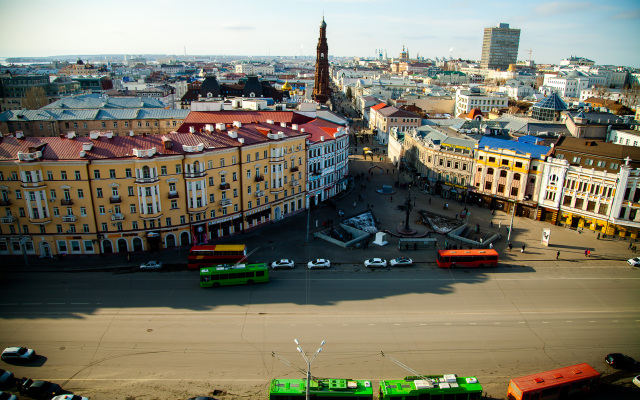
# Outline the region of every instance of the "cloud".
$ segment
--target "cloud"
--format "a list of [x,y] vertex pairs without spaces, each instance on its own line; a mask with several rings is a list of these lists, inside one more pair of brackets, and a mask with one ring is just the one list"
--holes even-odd
[[613,20],[628,19],[639,19],[640,17],[640,9],[634,9],[636,10],[627,11],[616,14],[608,18]]
[[566,13],[578,11],[584,11],[591,10],[596,6],[590,2],[577,2],[573,3],[556,1],[558,2],[551,2],[538,5],[534,8],[537,13],[545,15],[553,15]]
[[223,29],[227,30],[238,31],[247,31],[254,30],[255,28],[250,26],[232,25],[228,26],[223,26]]

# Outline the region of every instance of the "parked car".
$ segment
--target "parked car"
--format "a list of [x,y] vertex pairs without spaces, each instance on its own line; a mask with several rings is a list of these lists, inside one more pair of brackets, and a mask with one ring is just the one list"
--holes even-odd
[[0,391],[0,400],[18,400],[18,397],[12,394],[5,392]]
[[33,359],[36,355],[35,351],[31,349],[24,347],[9,347],[5,348],[0,357],[3,360],[8,362],[15,361],[21,362],[22,361],[29,361]]
[[627,261],[631,266],[640,266],[640,257],[634,257],[636,258],[632,258]]
[[329,268],[330,266],[330,261],[325,259],[315,259],[317,260],[310,261],[307,265],[309,269],[324,268]]
[[36,399],[40,399],[49,400],[60,393],[62,389],[59,385],[48,381],[38,380],[34,381],[30,379],[25,379],[22,384],[22,390],[21,392],[28,396]]
[[274,269],[293,269],[295,264],[293,260],[285,259],[280,259],[282,260],[275,261],[271,263],[271,267]]
[[63,395],[59,395],[52,398],[51,400],[90,400],[88,399],[90,398],[72,394],[67,394]]
[[405,257],[401,257],[394,259],[390,260],[390,264],[392,267],[396,266],[400,267],[401,266],[411,266],[413,263],[412,259]]
[[640,375],[638,375],[634,377],[632,381],[636,386],[640,387]]
[[612,353],[605,356],[605,361],[610,365],[615,368],[620,369],[632,369],[637,367],[638,363],[632,357],[619,353]]
[[214,398],[206,396],[196,396],[198,397],[194,397],[187,399],[190,400],[215,400]]
[[379,258],[371,258],[373,259],[369,259],[364,262],[365,267],[370,268],[385,268],[387,265],[387,261],[383,259]]
[[5,369],[0,369],[0,387],[4,388],[13,386],[15,382],[14,378],[14,374],[10,371],[4,370]]
[[163,266],[162,262],[153,260],[144,263],[140,265],[140,269],[145,270],[154,270],[161,269]]

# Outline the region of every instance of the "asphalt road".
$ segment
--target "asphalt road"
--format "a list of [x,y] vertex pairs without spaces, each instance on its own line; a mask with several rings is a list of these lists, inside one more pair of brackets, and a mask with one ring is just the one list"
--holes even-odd
[[347,264],[327,270],[308,270],[301,265],[291,271],[273,271],[271,283],[246,287],[200,289],[197,274],[189,271],[130,273],[5,273],[0,284],[0,346],[23,345],[34,348],[43,356],[29,366],[8,366],[18,376],[52,380],[78,394],[90,395],[92,399],[183,399],[220,389],[229,392],[225,399],[264,399],[269,379],[277,377],[303,377],[300,371],[272,357],[272,351],[303,369],[304,363],[292,339],[298,338],[307,352],[314,352],[322,339],[327,341],[311,368],[314,376],[370,379],[399,378],[409,374],[379,352],[383,352],[422,373],[476,375],[491,398],[505,398],[509,378],[586,361],[605,374],[614,371],[603,362],[604,354],[617,351],[636,356],[640,353],[640,304],[638,271],[622,266],[584,268],[574,265],[537,269],[441,270],[427,265],[401,269],[367,270],[359,265]]

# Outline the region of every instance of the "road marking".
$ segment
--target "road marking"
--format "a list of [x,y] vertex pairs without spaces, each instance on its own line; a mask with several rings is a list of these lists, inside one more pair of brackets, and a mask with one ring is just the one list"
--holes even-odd
[[452,323],[445,323],[445,325],[452,325]]
[[41,305],[44,303],[23,303],[23,305]]
[[548,324],[550,322],[545,321],[541,322],[544,324]]
[[0,304],[0,306],[14,306],[19,304],[17,303],[4,303]]
[[46,303],[49,305],[64,305],[67,303]]
[[478,323],[472,322],[470,322],[469,325],[475,325]]
[[371,326],[375,326],[375,324],[374,323],[370,323],[367,325]]
[[597,321],[588,321],[591,323],[595,323]]
[[395,326],[399,326],[402,324],[396,323],[392,324]]
[[567,323],[571,323],[574,321],[564,321]]
[[422,323],[418,324],[421,326],[425,326],[428,324]]
[[499,322],[494,322],[494,325],[498,325],[502,323]]
[[522,324],[526,324],[526,322],[524,321],[520,321],[517,323]]
[[69,303],[72,305],[87,305],[90,303],[80,302],[78,303]]

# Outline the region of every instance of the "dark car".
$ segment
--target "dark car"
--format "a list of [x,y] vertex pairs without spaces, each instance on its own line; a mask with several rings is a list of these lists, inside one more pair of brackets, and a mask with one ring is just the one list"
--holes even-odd
[[21,389],[21,393],[33,398],[38,399],[44,399],[48,400],[61,392],[62,388],[57,384],[47,381],[38,380],[34,381],[30,379],[27,379],[23,381]]
[[632,369],[638,367],[638,362],[631,357],[620,353],[612,353],[605,356],[605,361],[610,365],[615,368],[620,369]]
[[11,371],[8,371],[0,368],[0,387],[5,388],[9,387],[14,385],[15,382],[14,375]]
[[215,400],[214,398],[206,396],[197,396],[199,397],[194,397],[187,399],[190,400]]
[[0,391],[0,400],[18,400],[18,397],[12,394],[5,392]]

